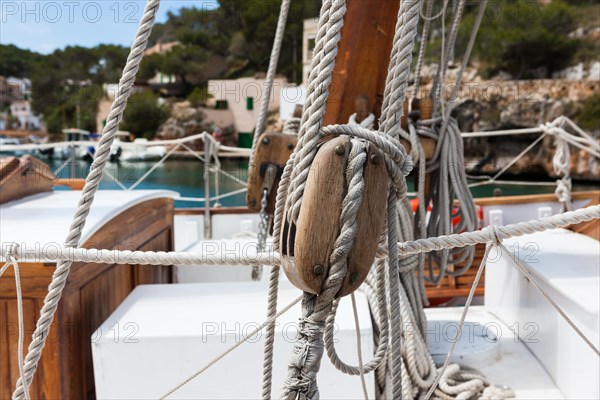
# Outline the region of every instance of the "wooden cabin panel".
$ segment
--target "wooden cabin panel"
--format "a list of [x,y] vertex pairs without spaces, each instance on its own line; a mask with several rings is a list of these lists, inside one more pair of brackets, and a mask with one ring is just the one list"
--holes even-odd
[[[136,285],[146,284],[156,282],[166,282],[171,280],[171,270],[169,267],[159,266],[137,265],[134,270],[134,280]],[[143,251],[161,248],[167,248],[168,243],[171,241],[171,232],[166,229],[139,249]]]
[[[19,263],[19,269],[21,277],[21,285],[23,293],[32,298],[44,297],[48,291],[48,286],[51,281],[52,274],[55,269],[54,264],[47,266],[43,264],[25,263]],[[14,271],[13,267],[9,267],[4,273],[0,282],[0,299],[16,299],[16,291],[14,281]]]
[[[60,325],[60,315],[58,315],[53,322],[49,332],[49,337],[43,351],[43,355],[46,359],[39,362],[37,375],[34,379],[33,383],[37,385],[40,396],[39,398],[46,399],[54,399],[65,398],[60,394],[64,393],[65,382],[61,379],[62,371],[60,367],[61,358],[65,355],[61,352],[60,339],[63,330],[59,329]],[[37,313],[35,317],[36,322],[40,315],[39,313],[43,305],[43,299],[40,298],[35,301]],[[34,328],[27,332],[29,336],[32,336]]]
[[82,389],[87,398],[94,398],[95,389],[91,345],[92,336],[98,328],[110,315],[127,296],[136,285],[132,277],[132,271],[135,267],[119,265],[113,265],[107,272],[81,289],[79,297],[82,323],[79,337],[83,351],[80,357],[82,367],[80,376]]
[[[18,363],[18,342],[19,326],[16,300],[0,300],[0,334],[0,354],[2,354],[0,362],[0,398],[10,398],[15,387],[15,384],[20,375]],[[24,326],[25,330],[24,352],[25,354],[31,341],[31,334],[34,330],[37,318],[36,315],[36,304],[35,299],[23,299]],[[40,392],[40,380],[36,379],[33,383],[31,389],[32,398],[38,397]]]
[[[167,283],[171,281],[170,267],[159,267],[74,263],[38,367],[38,372],[31,388],[32,398],[51,399],[95,399],[95,392],[91,346],[92,334],[139,283]],[[144,202],[133,207],[109,221],[83,245],[89,248],[171,251],[173,247],[173,202],[169,199],[157,199]],[[16,297],[13,271],[10,267],[0,281],[0,354],[0,399],[10,399],[16,380],[19,376],[16,347],[18,339]],[[55,266],[41,263],[22,263],[20,267],[25,309],[27,348],[36,324]]]

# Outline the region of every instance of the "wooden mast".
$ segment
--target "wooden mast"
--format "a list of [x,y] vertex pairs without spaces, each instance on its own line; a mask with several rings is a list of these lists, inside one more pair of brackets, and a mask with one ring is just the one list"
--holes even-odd
[[380,114],[391,49],[400,2],[391,0],[348,0],[344,25],[341,31],[341,38],[327,104],[327,110],[324,120],[324,125],[340,123],[347,123],[349,117],[354,111],[355,98],[360,95],[367,95],[370,100],[369,109],[378,118]]

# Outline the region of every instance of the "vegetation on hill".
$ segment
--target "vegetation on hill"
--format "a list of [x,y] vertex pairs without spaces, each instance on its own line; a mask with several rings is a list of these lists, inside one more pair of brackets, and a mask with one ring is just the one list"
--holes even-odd
[[[166,21],[155,26],[150,39],[150,46],[160,43],[179,42],[178,46],[163,54],[154,54],[144,59],[138,78],[145,81],[160,73],[174,75],[181,85],[181,97],[187,97],[194,104],[200,104],[206,97],[206,82],[213,78],[234,78],[253,75],[267,70],[281,0],[218,0],[219,7],[211,9],[184,8],[175,13],[169,13]],[[501,71],[507,71],[516,78],[551,77],[552,73],[576,62],[598,59],[600,40],[570,35],[577,28],[591,29],[600,27],[600,3],[596,0],[554,0],[546,7],[533,0],[501,0],[490,3],[472,57],[479,60],[483,76],[492,76]],[[75,126],[78,107],[82,128],[95,131],[95,116],[98,102],[102,95],[102,83],[117,83],[129,49],[112,45],[100,45],[93,48],[66,47],[45,56],[10,45],[0,45],[0,75],[31,78],[33,85],[33,108],[44,115],[49,131],[58,132],[64,127]],[[302,77],[302,42],[303,20],[318,16],[320,2],[313,0],[296,0],[291,4],[278,71],[297,83]],[[151,102],[156,96],[136,96],[138,103],[125,115],[124,126],[139,134],[150,134],[160,118],[137,119],[139,115],[161,114],[161,108]],[[468,7],[459,31],[456,54],[461,55],[472,27],[478,7],[472,2],[467,2]],[[433,30],[438,32],[438,38],[428,45],[428,62],[439,61],[441,22],[438,18],[433,24]],[[435,1],[437,12],[443,2]]]
[[[599,41],[584,37],[573,37],[572,33],[578,28],[589,29],[600,27],[600,4],[595,0],[554,0],[544,7],[539,1],[525,0],[503,0],[489,3],[471,58],[480,62],[480,73],[485,77],[492,77],[502,70],[517,79],[540,78],[551,78],[552,74],[578,62],[585,62],[597,60],[600,53]],[[478,8],[475,3],[469,2],[459,29],[456,48],[457,59],[463,54],[474,24]],[[440,61],[441,39],[437,38],[428,47],[428,61],[433,62]],[[441,22],[438,18],[433,24],[434,28],[441,32]],[[449,14],[446,19],[446,30],[452,21]]]

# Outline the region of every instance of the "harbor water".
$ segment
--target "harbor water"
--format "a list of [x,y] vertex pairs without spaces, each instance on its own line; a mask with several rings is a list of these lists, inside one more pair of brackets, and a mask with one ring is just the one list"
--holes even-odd
[[[204,186],[204,164],[198,160],[182,159],[175,159],[166,161],[148,174],[157,161],[149,161],[108,163],[99,189],[121,189],[125,188],[144,189],[158,189],[171,190],[179,193],[181,197],[190,198],[204,199],[205,195]],[[210,196],[214,197],[242,189],[247,179],[247,160],[222,160],[219,168],[209,168],[210,184]],[[492,197],[494,193],[504,195],[521,195],[530,194],[553,193],[555,189],[552,179],[546,179],[550,184],[545,186],[535,185],[494,184],[474,187],[471,190],[474,197]],[[238,194],[212,201],[211,206],[219,205],[224,206],[245,206],[245,193]],[[90,166],[90,162],[78,161],[74,167],[76,178],[85,178]],[[598,190],[598,183],[573,183],[573,191]],[[198,201],[175,201],[176,208],[202,207],[205,203]],[[66,165],[58,173],[59,178],[71,178],[71,165]],[[63,164],[63,160],[45,160],[54,172]],[[413,179],[411,175],[408,179],[409,192],[414,191]],[[137,182],[147,174],[143,181]]]

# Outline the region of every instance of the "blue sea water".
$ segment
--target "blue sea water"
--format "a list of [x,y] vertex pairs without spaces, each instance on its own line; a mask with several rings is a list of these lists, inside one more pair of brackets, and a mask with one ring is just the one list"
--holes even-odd
[[[177,160],[168,160],[151,172],[135,189],[160,189],[177,191],[182,197],[204,198],[204,164],[197,160]],[[155,161],[108,163],[99,189],[121,189],[120,185],[112,179],[111,175],[127,188],[131,187],[155,165]],[[555,186],[519,186],[500,184],[494,184],[472,188],[473,197],[492,197],[495,188],[500,188],[503,195],[511,195],[553,193]],[[216,196],[215,179],[217,179],[219,188],[219,195],[244,188],[242,184],[220,173],[216,176],[212,168],[210,173],[210,196]],[[247,180],[247,160],[226,160],[221,162],[221,170],[244,182]],[[245,192],[218,200],[222,206],[245,206]],[[89,170],[90,162],[78,161],[75,166],[75,174],[77,178],[84,178]],[[176,208],[201,207],[203,203],[192,201],[175,201]],[[573,184],[573,190],[592,190],[597,189],[597,184]],[[58,175],[62,178],[71,178],[71,166],[65,166]],[[45,160],[54,171],[62,164],[62,160]],[[412,175],[408,180],[409,191],[414,191]]]

